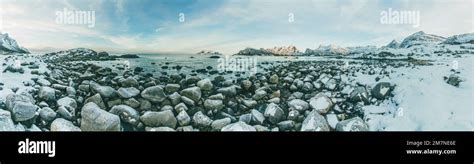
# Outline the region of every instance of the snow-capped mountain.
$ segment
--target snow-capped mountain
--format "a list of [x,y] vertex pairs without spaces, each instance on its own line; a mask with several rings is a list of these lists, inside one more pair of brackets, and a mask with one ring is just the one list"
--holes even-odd
[[293,55],[297,54],[299,52],[297,48],[294,46],[291,45],[287,47],[282,46],[284,47],[277,47],[266,49],[264,49],[268,52],[273,53],[273,54],[282,56]]
[[446,40],[446,38],[439,36],[431,34],[427,34],[422,31],[419,31],[405,38],[401,43],[399,47],[400,48],[409,48],[415,46],[422,45],[427,46],[431,45],[438,44]]
[[392,40],[390,43],[383,47],[386,48],[394,48],[395,49],[400,47],[400,43],[395,40]]
[[376,46],[372,46],[368,45],[370,46],[362,46],[352,47],[348,47],[346,48],[348,53],[346,54],[353,54],[370,53],[375,53],[377,51],[377,47]]
[[269,55],[278,56],[300,55],[301,54],[298,49],[294,46],[291,45],[287,47],[277,47],[265,49],[262,48],[258,49],[251,48],[247,48],[238,52],[236,55],[253,56],[265,56]]
[[270,53],[269,52],[262,48],[258,49],[252,48],[247,48],[242,50],[241,50],[236,54],[235,55],[252,56],[263,56],[274,55]]
[[325,45],[320,45],[318,48],[313,50],[308,48],[305,52],[304,55],[309,56],[321,56],[338,55],[344,55],[348,54],[349,50],[346,48],[338,46],[334,44],[329,44],[331,45],[323,46]]
[[26,48],[20,47],[18,43],[12,38],[7,34],[9,33],[0,33],[0,54],[16,52],[19,53],[29,53],[29,52]]
[[467,43],[474,44],[474,33],[467,33],[465,34],[455,35],[447,38],[443,43],[444,44],[463,44]]

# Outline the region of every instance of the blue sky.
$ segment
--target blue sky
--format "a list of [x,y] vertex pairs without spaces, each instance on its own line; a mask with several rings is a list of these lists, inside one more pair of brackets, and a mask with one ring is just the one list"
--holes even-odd
[[[0,31],[8,33],[22,45],[30,49],[63,49],[79,47],[84,47],[112,52],[135,53],[142,52],[146,53],[155,52],[189,52],[194,53],[201,50],[214,50],[228,54],[232,54],[247,47],[264,48],[279,46],[295,45],[302,51],[307,48],[316,48],[320,45],[335,44],[345,46],[384,45],[394,39],[400,40],[412,33],[422,30],[429,33],[445,36],[473,32],[473,2],[469,0],[419,0],[415,1],[403,0],[78,0],[74,1],[64,0],[0,0],[0,12],[1,18]],[[416,28],[411,25],[380,24],[380,13],[389,9],[401,11],[420,11],[420,26]],[[66,25],[56,23],[56,12],[65,9],[76,11],[95,11],[95,26],[90,28],[85,25]],[[179,21],[179,13],[184,13],[185,19],[184,23]],[[294,22],[288,22],[290,12],[294,15]]]

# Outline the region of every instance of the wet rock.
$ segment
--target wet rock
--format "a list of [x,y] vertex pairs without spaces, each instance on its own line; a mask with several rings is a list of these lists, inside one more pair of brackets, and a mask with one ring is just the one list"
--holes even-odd
[[252,82],[249,80],[246,80],[242,81],[242,86],[245,90],[249,90],[252,86]]
[[458,87],[460,83],[461,82],[462,82],[461,78],[457,75],[455,74],[451,74],[447,79],[447,80],[446,82],[451,85]]
[[195,113],[193,117],[193,121],[195,126],[200,127],[209,127],[211,125],[212,121],[212,119],[205,115],[200,111],[196,113]]
[[126,100],[123,102],[123,103],[133,108],[138,108],[140,106],[140,102],[137,100],[133,98],[131,98]]
[[192,88],[187,88],[181,91],[180,94],[182,96],[184,96],[194,101],[194,102],[198,102],[201,97],[202,93],[201,94],[201,89],[198,87],[190,87]]
[[310,99],[310,103],[309,103],[312,108],[321,114],[325,114],[326,113],[330,110],[333,105],[333,104],[330,98],[325,95],[321,93],[319,94]]
[[231,123],[231,119],[229,118],[224,118],[222,119],[214,120],[211,124],[212,129],[218,131],[220,130],[224,127],[230,124]]
[[276,124],[281,121],[281,120],[285,118],[284,113],[284,112],[277,104],[271,103],[270,103],[265,110],[264,115],[271,123]]
[[204,101],[204,106],[207,110],[214,111],[219,111],[224,108],[224,105],[222,100],[216,100],[208,99]]
[[255,100],[259,100],[263,98],[267,95],[267,92],[265,90],[261,89],[260,89],[256,91],[255,92],[255,93],[253,97],[251,97]]
[[57,101],[57,106],[68,106],[74,108],[72,109],[76,109],[78,106],[76,100],[73,99],[69,97],[64,97],[62,98]]
[[337,81],[334,79],[332,78],[325,83],[325,88],[327,88],[329,90],[335,90],[335,89],[337,86]]
[[81,113],[82,117],[81,121],[81,125],[80,127],[82,131],[120,131],[121,129],[119,116],[110,113],[106,111],[99,108],[99,106],[92,102],[89,102],[82,107],[82,111]]
[[74,111],[72,109],[65,106],[60,106],[59,108],[58,106],[57,113],[58,115],[68,120],[73,120],[73,118],[75,115]]
[[140,107],[138,109],[142,111],[150,110],[152,107],[152,106],[151,102],[147,100],[142,98],[138,98],[137,100],[139,101],[140,105]]
[[56,117],[57,113],[55,111],[48,107],[43,107],[40,112],[39,114],[41,119],[42,119],[49,122],[49,121],[53,121]]
[[113,87],[107,86],[102,86],[96,83],[91,83],[90,86],[93,91],[100,94],[101,96],[101,97],[105,98],[109,98],[113,97],[116,93],[115,89],[111,88]]
[[221,93],[226,96],[231,97],[236,96],[237,94],[237,90],[235,86],[231,86],[227,87],[221,88],[216,91],[219,93]]
[[79,91],[88,92],[90,91],[90,89],[89,85],[79,85],[78,87]]
[[337,123],[336,127],[336,131],[368,131],[369,129],[368,125],[360,118],[359,117],[355,117],[350,119],[341,121]]
[[253,108],[257,106],[258,104],[258,102],[254,100],[243,100],[242,103],[248,108]]
[[267,132],[271,130],[267,127],[260,125],[254,125],[253,127],[255,128],[257,132]]
[[316,111],[312,111],[307,115],[302,124],[301,131],[329,131],[329,127],[327,122],[325,118]]
[[374,88],[373,88],[371,92],[373,97],[374,97],[380,100],[385,99],[391,93],[392,89],[391,84],[387,82],[381,82],[377,84],[376,84]]
[[219,93],[219,94],[212,95],[208,97],[208,99],[217,100],[224,100],[225,98],[223,94]]
[[177,120],[171,110],[167,110],[158,112],[149,111],[145,112],[140,118],[141,121],[147,126],[153,127],[157,127],[164,126],[169,127],[174,129],[176,127],[177,121]]
[[257,110],[253,109],[252,111],[251,109],[251,113],[252,119],[251,117],[251,122],[255,124],[259,124],[262,125],[265,119],[264,115]]
[[107,106],[109,107],[113,107],[113,106],[122,104],[122,100],[117,98],[117,99],[112,100],[108,101],[107,102]]
[[130,124],[134,126],[137,126],[139,122],[140,116],[138,112],[136,110],[129,106],[125,105],[115,105],[117,106],[113,106],[109,112],[113,114],[118,115],[121,119],[122,121]]
[[66,90],[67,95],[71,96],[75,96],[76,94],[77,93],[75,88],[73,87],[67,87]]
[[39,85],[44,86],[51,86],[51,82],[50,82],[47,80],[43,78],[40,78],[36,81]]
[[98,93],[86,99],[84,103],[86,104],[90,102],[94,102],[93,103],[98,105],[101,109],[106,109],[105,103],[103,101],[100,94]]
[[41,100],[48,101],[52,101],[56,100],[56,96],[55,91],[54,89],[49,87],[44,86],[42,87],[41,87],[39,91],[38,96]]
[[296,120],[300,114],[299,113],[297,110],[293,110],[289,111],[287,119],[290,120]]
[[186,105],[193,106],[195,105],[195,102],[189,98],[185,97],[186,96],[181,96],[181,99]]
[[211,81],[211,80],[206,78],[206,79],[201,80],[197,82],[197,86],[202,90],[205,91],[209,91],[213,89],[213,85]]
[[240,115],[239,120],[240,121],[247,123],[245,124],[250,124],[250,123],[252,120],[252,114],[251,113],[247,113],[247,114]]
[[243,122],[239,121],[240,122],[233,123],[223,127],[221,130],[222,131],[231,131],[229,132],[235,131],[233,132],[242,131],[251,131],[255,132],[256,130],[255,128]]
[[169,105],[167,105],[163,106],[160,110],[162,111],[167,110],[173,110],[173,107]]
[[181,111],[181,113],[180,111],[176,117],[177,121],[180,126],[185,126],[190,124],[191,120],[190,116],[188,115],[186,111]]
[[134,78],[130,76],[130,77],[127,78],[120,82],[122,87],[126,88],[133,87],[138,87],[139,85],[138,81]]
[[160,86],[152,86],[154,87],[149,87],[145,89],[141,92],[141,96],[146,99],[152,102],[161,102],[166,99],[166,96],[163,90]]
[[37,110],[37,106],[33,105],[34,101],[31,97],[25,95],[19,94],[9,94],[6,98],[5,105],[6,103],[7,110],[11,111],[12,119],[15,121],[26,121],[32,119],[35,115]]
[[181,95],[179,93],[175,92],[174,93],[168,96],[168,97],[170,100],[172,104],[172,105],[176,105],[180,103],[181,101]]
[[268,81],[270,84],[277,84],[279,80],[279,77],[275,74],[271,76],[270,77]]
[[369,100],[369,96],[367,90],[366,91],[365,87],[359,86],[357,87],[351,92],[350,97],[350,101],[355,102],[362,102],[367,103]]
[[166,89],[164,90],[168,93],[173,93],[178,91],[181,87],[179,84],[167,84],[164,89]]
[[300,99],[294,99],[288,102],[288,104],[289,110],[293,110],[292,109],[299,111],[304,111],[309,109],[309,104],[307,102]]
[[62,118],[57,118],[52,122],[50,127],[50,131],[81,131],[81,129],[73,124],[73,123],[69,121]]
[[279,122],[277,125],[279,129],[279,130],[284,131],[288,131],[293,130],[293,129],[295,126],[295,122],[291,120],[287,120],[285,121]]
[[129,87],[127,88],[119,88],[117,92],[120,97],[123,98],[127,99],[130,98],[137,96],[139,93],[140,95],[140,90],[137,89],[133,87]]

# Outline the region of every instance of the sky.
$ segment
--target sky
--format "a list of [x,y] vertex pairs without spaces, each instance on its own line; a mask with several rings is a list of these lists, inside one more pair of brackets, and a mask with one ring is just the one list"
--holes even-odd
[[[302,52],[307,48],[316,49],[319,45],[360,46],[370,45],[384,46],[394,39],[401,41],[404,37],[421,30],[428,33],[446,37],[464,33],[472,33],[474,28],[474,0],[314,0],[74,0],[0,0],[0,31],[13,37],[20,45],[32,50],[60,50],[79,47],[90,48],[99,51],[106,51],[116,53],[141,53],[184,52],[195,53],[202,50],[211,50],[229,54],[233,54],[247,47],[260,48],[294,45]],[[414,11],[420,13],[419,26],[415,27],[409,24],[381,24],[381,13],[390,9],[396,11]],[[65,10],[74,12],[83,11],[94,12],[95,21],[93,27],[89,24],[70,24],[58,23],[58,14]]]

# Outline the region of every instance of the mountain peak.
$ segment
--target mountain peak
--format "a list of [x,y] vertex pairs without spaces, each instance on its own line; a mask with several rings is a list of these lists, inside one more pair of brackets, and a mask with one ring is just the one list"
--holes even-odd
[[390,48],[399,48],[400,44],[399,42],[394,39],[395,40],[393,40],[388,44],[385,46],[383,47]]
[[12,38],[7,34],[9,33],[3,33],[3,31],[0,37],[0,54],[7,53],[29,53],[29,52],[26,48],[20,47],[18,43]]
[[430,34],[426,34],[425,32],[421,31],[419,31],[407,37],[401,42],[400,47],[401,48],[408,48],[413,46],[426,45],[424,46],[428,45],[437,44],[442,42],[447,38],[445,38],[441,36]]

